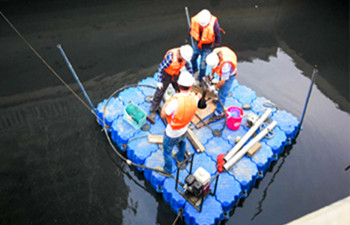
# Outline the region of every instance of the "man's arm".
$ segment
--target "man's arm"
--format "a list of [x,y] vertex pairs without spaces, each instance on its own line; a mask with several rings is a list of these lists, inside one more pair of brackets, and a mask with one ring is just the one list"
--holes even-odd
[[221,80],[215,85],[215,89],[219,89],[220,88],[225,84],[225,80]]
[[158,68],[158,82],[161,82],[162,80],[162,74],[164,69],[168,68],[171,63],[172,63],[172,59],[173,55],[172,53],[168,53],[165,58],[160,64]]
[[220,79],[220,81],[216,84],[215,88],[218,89],[222,87],[225,83],[225,81],[229,79],[230,75],[231,75],[232,67],[230,63],[224,63],[224,65],[223,65],[221,70],[222,76]]
[[173,114],[176,110],[178,106],[177,104],[178,104],[177,100],[175,99],[173,99],[169,102],[170,101],[166,101],[162,108],[161,113],[160,115],[163,120],[165,118],[169,115]]
[[215,40],[214,45],[216,46],[220,46],[221,42],[221,38],[220,27],[218,21],[216,21],[214,25]]
[[161,110],[161,114],[160,115],[162,119],[166,118],[167,114],[166,114],[165,109],[168,105],[168,103],[170,102],[166,101]]

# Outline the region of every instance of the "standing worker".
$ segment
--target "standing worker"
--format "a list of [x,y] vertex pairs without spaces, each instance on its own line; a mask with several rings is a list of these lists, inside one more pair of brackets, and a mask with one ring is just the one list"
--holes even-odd
[[221,43],[221,37],[219,24],[217,18],[213,15],[205,8],[196,15],[191,18],[191,23],[190,34],[194,40],[194,53],[191,60],[193,68],[193,72],[195,73],[198,71],[197,60],[198,56],[201,55],[200,65],[200,69],[198,79],[199,82],[201,82],[203,77],[205,74],[206,65],[205,60],[206,56],[210,53],[214,46],[219,46]]
[[166,118],[168,123],[165,132],[163,140],[163,148],[164,160],[165,162],[164,167],[160,168],[159,169],[167,173],[172,173],[172,150],[175,145],[177,145],[179,150],[173,157],[176,158],[177,162],[181,163],[184,159],[186,148],[185,138],[186,138],[188,126],[190,122],[193,118],[197,109],[198,100],[201,96],[201,94],[196,95],[190,91],[195,79],[193,77],[188,71],[183,71],[180,76],[177,82],[181,93],[177,93],[167,101],[162,108],[161,113],[161,118]]
[[179,78],[180,71],[184,65],[186,67],[187,71],[193,74],[192,67],[190,61],[193,54],[193,48],[189,45],[183,45],[182,47],[176,48],[171,49],[167,52],[158,68],[158,79],[157,88],[153,98],[151,106],[149,110],[150,112],[150,117],[154,119],[156,111],[157,110],[165,92],[170,84],[171,83],[174,88],[176,92],[180,92],[177,82]]
[[237,74],[237,57],[234,51],[227,47],[214,48],[213,52],[208,55],[206,59],[206,63],[212,68],[211,76],[212,78],[215,71],[220,78],[219,82],[215,85],[211,86],[210,89],[215,92],[218,88],[218,97],[222,104],[218,100],[216,109],[213,115],[210,119],[210,123],[211,122],[224,118],[224,111],[223,107],[225,104],[226,97],[227,97],[232,86],[234,80]]

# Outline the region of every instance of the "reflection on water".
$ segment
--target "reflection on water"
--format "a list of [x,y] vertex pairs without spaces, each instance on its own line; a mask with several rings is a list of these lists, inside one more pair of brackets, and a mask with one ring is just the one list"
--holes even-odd
[[[278,210],[279,214],[274,219],[274,224],[280,224],[296,218],[348,195],[349,179],[349,173],[344,172],[344,168],[349,164],[348,140],[349,132],[349,127],[345,125],[350,123],[349,114],[339,109],[336,104],[315,86],[312,93],[303,125],[303,129],[299,134],[292,150],[288,151],[288,159],[283,158],[278,160],[279,166],[272,176],[268,173],[261,182],[258,189],[254,189],[246,200],[243,208],[237,209],[227,224],[269,224],[271,220],[270,216],[275,214],[272,209]],[[256,58],[250,62],[242,62],[238,64],[239,73],[238,80],[240,84],[244,84],[256,91],[258,96],[262,96],[268,98],[281,109],[287,111],[300,118],[311,79],[303,75],[311,66],[304,63],[307,67],[304,71],[299,69],[303,65],[278,47],[276,54],[265,61]],[[315,201],[315,196],[323,196]],[[255,210],[258,202],[258,211]]]
[[[280,156],[278,161],[279,163],[279,164],[275,172],[273,172],[273,174],[269,181],[269,182],[263,191],[263,194],[261,198],[258,203],[257,210],[257,211],[253,216],[251,219],[252,222],[263,210],[263,203],[265,200],[267,196],[268,188],[269,190],[270,185],[272,185],[275,180],[275,178],[284,164],[286,159],[289,154],[291,149],[292,149],[292,146],[287,146],[284,151]],[[272,171],[275,166],[276,165],[271,165],[269,170],[267,171]],[[296,143],[295,142],[294,140],[292,145]],[[296,138],[298,136],[297,134]],[[259,180],[258,182],[260,182]]]

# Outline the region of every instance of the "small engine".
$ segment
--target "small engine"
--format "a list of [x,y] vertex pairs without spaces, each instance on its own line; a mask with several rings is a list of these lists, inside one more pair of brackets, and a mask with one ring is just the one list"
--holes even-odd
[[209,182],[211,177],[209,173],[204,169],[201,167],[199,167],[192,176],[192,174],[191,174],[186,177],[185,181],[184,190],[185,194],[190,194],[195,196],[198,197],[204,192],[204,194],[207,194],[209,191],[209,186],[210,188]]
[[250,127],[251,127],[258,121],[259,117],[259,116],[253,113],[249,113],[247,116],[247,126]]

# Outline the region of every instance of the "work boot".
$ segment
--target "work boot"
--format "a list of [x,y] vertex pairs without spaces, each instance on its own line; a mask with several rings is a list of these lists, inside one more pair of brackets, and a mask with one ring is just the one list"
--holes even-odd
[[187,155],[185,153],[185,157],[183,161],[178,161],[176,157],[177,152],[173,151],[172,152],[172,157],[176,160],[177,166],[180,170],[182,170],[186,168],[187,163],[184,162],[188,162],[186,160]]
[[171,173],[167,173],[164,168],[165,167],[159,166],[158,166],[155,168],[159,171],[156,171],[162,175],[167,176],[165,177],[170,177],[173,175]]
[[198,80],[199,75],[199,71],[197,71],[193,73],[195,79]]
[[200,87],[200,82],[197,80],[195,80],[194,85],[198,87]]
[[156,115],[156,112],[150,112],[150,118],[154,120]]

